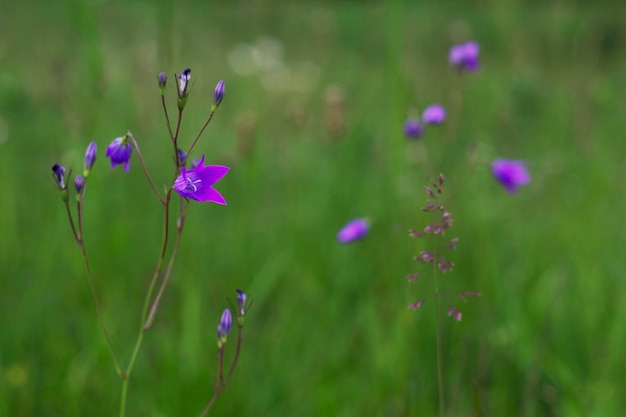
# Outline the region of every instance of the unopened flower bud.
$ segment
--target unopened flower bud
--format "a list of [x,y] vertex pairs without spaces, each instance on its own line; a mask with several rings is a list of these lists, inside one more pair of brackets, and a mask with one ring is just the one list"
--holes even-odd
[[240,328],[243,327],[244,323],[245,316],[250,305],[247,301],[247,295],[241,290],[237,288],[237,296],[236,298],[237,302],[238,310],[236,314],[237,318],[237,323]]
[[97,144],[92,141],[88,146],[85,153],[84,160],[84,168],[83,173],[84,177],[87,177],[89,173],[95,162],[97,153]]
[[167,81],[167,76],[165,72],[160,72],[157,77],[159,87],[161,95],[164,95]]
[[85,183],[85,181],[83,177],[79,175],[78,174],[75,178],[74,183],[77,195],[76,197],[77,201],[80,201],[80,195]]
[[232,317],[229,309],[225,309],[222,314],[219,325],[218,324],[217,331],[218,347],[221,348],[225,344],[227,340],[227,336],[232,326]]
[[187,67],[182,73],[178,75],[177,81],[178,89],[178,106],[179,110],[184,109],[190,90],[189,85],[191,69]]
[[222,101],[225,93],[225,85],[223,80],[222,80],[220,81],[219,81],[215,88],[213,98],[212,107],[212,111],[215,111]]
[[53,174],[55,178],[56,182],[60,189],[64,189],[66,188],[65,181],[65,168],[62,166],[58,164],[54,164],[52,168]]

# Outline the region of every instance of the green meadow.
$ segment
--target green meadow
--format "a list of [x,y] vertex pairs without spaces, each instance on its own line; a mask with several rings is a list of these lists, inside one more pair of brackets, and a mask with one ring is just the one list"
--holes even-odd
[[[254,301],[245,322],[242,352],[232,378],[210,412],[211,416],[438,416],[436,322],[433,273],[412,258],[421,251],[432,249],[432,240],[410,238],[409,231],[429,224],[424,187],[441,172],[446,176],[441,202],[455,219],[445,238],[459,237],[457,248],[446,255],[456,264],[451,272],[439,276],[445,416],[618,416],[626,407],[626,309],[625,252],[626,8],[617,2],[413,1],[212,1],[25,0],[5,5],[0,16],[0,406],[0,417],[118,416],[121,385],[98,322],[83,263],[49,167],[57,162],[80,174],[87,143],[96,141],[99,154],[85,191],[83,237],[103,313],[116,353],[124,365],[130,359],[140,322],[142,303],[160,251],[163,213],[133,153],[130,172],[111,168],[104,151],[113,139],[131,130],[157,186],[172,185],[173,157],[155,76],[162,70],[169,76],[166,93],[171,119],[176,117],[175,74],[190,66],[193,85],[182,120],[180,143],[188,146],[208,116],[215,84],[225,80],[226,97],[191,155],[232,169],[215,187],[229,201],[227,206],[191,201],[177,258],[153,326],[147,331],[129,384],[126,416],[198,416],[212,396],[217,363],[216,325],[239,287]],[[493,178],[489,164],[496,158],[524,160],[533,180],[512,196]],[[449,110],[445,125],[428,127],[420,140],[407,140],[402,132],[405,119],[438,102]],[[460,75],[447,64],[450,46],[470,40],[480,43],[480,70]],[[353,218],[369,218],[371,226],[367,238],[345,245],[337,243],[336,233]],[[455,295],[468,289],[482,295],[465,303]],[[226,347],[226,361],[232,358],[237,338],[233,331]],[[461,310],[464,319],[456,321],[446,315],[449,305]],[[410,311],[407,305],[424,298],[423,307]],[[405,277],[419,270],[423,274],[413,284]]]

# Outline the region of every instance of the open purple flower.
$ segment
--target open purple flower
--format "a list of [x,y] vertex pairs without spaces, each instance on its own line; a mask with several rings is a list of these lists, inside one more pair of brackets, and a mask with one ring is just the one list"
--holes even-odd
[[340,243],[349,243],[354,241],[360,239],[364,238],[367,234],[369,230],[369,223],[364,219],[356,219],[351,221],[340,230],[337,235],[337,238]]
[[113,168],[117,165],[124,164],[124,169],[127,173],[130,168],[130,160],[132,153],[132,146],[129,141],[129,136],[125,134],[125,136],[114,139],[112,143],[108,146],[106,151],[105,156],[110,158],[111,162],[111,168]]
[[427,107],[422,114],[422,118],[425,123],[437,125],[442,124],[445,120],[446,116],[446,112],[443,106],[438,104],[434,104]]
[[522,161],[501,159],[498,159],[492,162],[492,172],[494,176],[505,188],[510,193],[515,193],[519,186],[523,186],[529,184],[531,180],[531,177]]
[[473,41],[469,41],[465,43],[452,46],[449,52],[449,60],[451,65],[460,71],[467,71],[472,72],[477,70],[479,66],[479,62],[478,57],[480,48],[477,42]]
[[227,174],[230,168],[225,166],[214,165],[204,166],[204,154],[196,168],[188,169],[181,167],[181,174],[176,179],[173,186],[174,190],[182,197],[192,199],[201,202],[211,202],[219,204],[226,205],[226,201],[222,195],[216,190],[211,187]]

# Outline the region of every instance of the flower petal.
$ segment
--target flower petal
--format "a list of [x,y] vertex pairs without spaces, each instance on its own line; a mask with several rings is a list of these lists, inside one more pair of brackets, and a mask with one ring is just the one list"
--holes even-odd
[[202,180],[205,187],[211,186],[217,182],[227,174],[230,168],[226,166],[214,165],[206,166],[198,169],[197,174]]
[[194,199],[200,202],[211,202],[223,205],[227,205],[227,203],[223,196],[216,190],[211,187],[206,187],[193,194],[190,198]]

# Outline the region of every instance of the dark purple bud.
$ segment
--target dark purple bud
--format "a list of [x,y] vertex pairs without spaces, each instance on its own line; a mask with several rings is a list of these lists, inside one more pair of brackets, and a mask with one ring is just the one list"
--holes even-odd
[[167,76],[165,72],[160,72],[157,77],[159,88],[163,91],[166,86],[167,78]]
[[83,174],[86,178],[89,173],[95,162],[97,154],[97,144],[92,141],[88,146],[85,153],[84,160],[84,169]]
[[438,181],[440,186],[443,185],[444,181],[444,175],[441,173],[439,176]]
[[178,165],[180,166],[184,166],[185,164],[187,155],[182,149],[178,148],[177,151]]
[[423,128],[419,121],[415,119],[410,119],[405,122],[404,127],[404,133],[407,138],[412,139],[419,139],[423,132]]
[[77,194],[81,195],[80,194],[83,188],[85,181],[83,177],[79,175],[75,177],[74,183]]
[[409,309],[414,310],[422,306],[423,302],[423,300],[419,300],[419,301],[413,303],[408,306]]
[[65,168],[62,166],[58,164],[54,164],[52,168],[54,178],[55,177],[56,182],[60,189],[64,189],[66,188],[65,179]]
[[217,331],[218,347],[221,349],[227,340],[227,336],[232,326],[232,317],[229,309],[225,309],[221,317],[219,325],[217,327]]
[[223,80],[220,80],[215,88],[213,97],[212,110],[215,110],[221,103],[223,99],[225,92],[225,85]]
[[187,97],[187,96],[189,92],[189,81],[191,77],[190,72],[191,74],[191,70],[190,68],[186,68],[182,73],[178,75],[178,94],[180,98],[182,98]]
[[237,296],[236,298],[238,306],[238,311],[237,316],[239,317],[245,316],[246,310],[246,302],[247,296],[242,290],[238,289],[235,291],[237,292]]
[[425,187],[427,194],[432,198],[436,198],[435,195],[430,187]]

